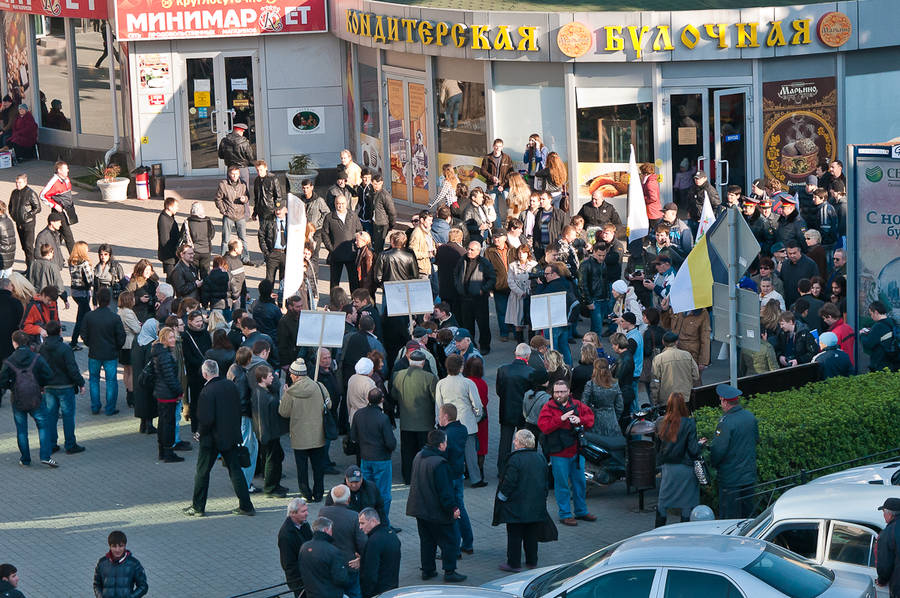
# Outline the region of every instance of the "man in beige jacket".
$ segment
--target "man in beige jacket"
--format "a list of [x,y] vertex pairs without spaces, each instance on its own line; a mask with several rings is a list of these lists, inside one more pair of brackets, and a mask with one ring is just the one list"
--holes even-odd
[[472,487],[479,488],[488,485],[482,480],[478,466],[477,453],[478,443],[477,439],[478,423],[483,414],[483,409],[477,388],[474,382],[461,374],[463,363],[462,357],[457,354],[451,354],[446,360],[447,376],[437,382],[435,392],[435,423],[439,425],[440,415],[440,409],[443,404],[449,403],[456,406],[458,421],[466,427],[468,434],[465,450],[465,459],[468,470]]
[[665,404],[672,392],[681,392],[686,401],[690,399],[691,389],[700,379],[698,366],[690,352],[677,348],[678,335],[672,332],[666,332],[663,337],[664,350],[653,359],[651,374],[650,395],[651,400],[654,405]]

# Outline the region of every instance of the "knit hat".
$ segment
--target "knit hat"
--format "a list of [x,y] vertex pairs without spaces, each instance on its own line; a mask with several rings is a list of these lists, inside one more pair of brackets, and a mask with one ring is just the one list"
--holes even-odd
[[832,332],[823,332],[819,337],[820,344],[826,347],[836,347],[838,344],[838,338],[836,334]]
[[627,293],[628,285],[626,281],[620,279],[616,281],[612,284],[612,290],[619,294],[623,295]]
[[637,321],[635,314],[631,312],[626,312],[622,315],[622,319],[629,323],[633,325],[636,325]]
[[20,103],[18,107],[19,110],[23,110],[28,111],[29,109],[28,105],[25,103]]
[[683,158],[679,164],[680,168],[686,169],[689,167],[690,163],[688,159],[689,158]]
[[291,374],[298,376],[304,376],[307,374],[307,370],[305,362],[302,358],[297,358],[291,365],[289,370]]
[[806,179],[806,184],[809,185],[818,186],[818,179],[819,178],[814,175],[808,175]]
[[374,369],[374,364],[372,360],[367,357],[363,357],[356,363],[355,368],[355,373],[363,375],[368,375],[372,373]]

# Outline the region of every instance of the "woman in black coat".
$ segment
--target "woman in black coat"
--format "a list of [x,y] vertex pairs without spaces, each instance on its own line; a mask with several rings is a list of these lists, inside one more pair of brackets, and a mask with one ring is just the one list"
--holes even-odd
[[525,552],[525,564],[532,569],[537,566],[538,537],[543,523],[550,520],[546,508],[548,489],[547,463],[544,456],[536,451],[534,435],[528,430],[523,429],[516,432],[513,442],[515,450],[510,454],[499,484],[494,506],[494,515],[492,525],[507,524],[507,561],[499,566],[502,571],[517,572],[521,570],[521,556],[523,544]]
[[176,405],[183,395],[183,390],[173,350],[176,344],[176,332],[171,328],[165,327],[160,329],[158,339],[152,346],[150,357],[153,361],[155,381],[153,389],[153,394],[156,399],[159,416],[158,429],[159,459],[167,463],[185,460],[174,453],[173,446],[175,442],[175,419]]
[[152,317],[143,323],[141,331],[135,338],[132,344],[131,355],[132,368],[135,378],[135,382],[133,386],[134,400],[134,417],[141,419],[139,433],[153,434],[157,433],[157,428],[153,426],[152,420],[158,415],[157,406],[152,387],[146,387],[140,384],[140,375],[149,361],[152,344],[158,337],[159,322]]
[[693,508],[699,504],[699,484],[694,472],[693,463],[701,454],[702,443],[697,440],[696,422],[690,415],[685,398],[681,393],[675,392],[668,397],[665,416],[656,421],[656,431],[658,439],[658,461],[661,465],[661,478],[655,527],[665,526],[668,509],[681,509],[681,521],[688,521]]

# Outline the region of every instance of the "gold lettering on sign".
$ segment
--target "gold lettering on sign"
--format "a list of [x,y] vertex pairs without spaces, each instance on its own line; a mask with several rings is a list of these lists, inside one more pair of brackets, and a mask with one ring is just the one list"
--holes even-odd
[[516,30],[521,39],[517,46],[517,51],[537,51],[536,36],[536,26],[521,26]]
[[387,23],[388,27],[387,38],[388,41],[399,41],[399,19],[396,17],[387,17]]
[[791,39],[790,45],[810,44],[810,29],[811,19],[799,19],[792,22],[792,26],[795,32]]
[[449,31],[449,27],[446,22],[440,21],[435,26],[435,45],[439,46],[443,46],[443,39],[447,36]]
[[606,44],[605,51],[620,51],[624,49],[624,40],[621,36],[623,26],[606,26],[604,28],[606,32]]
[[360,30],[359,35],[369,37],[371,36],[370,20],[371,14],[366,14],[360,15]]
[[663,50],[670,51],[674,50],[670,33],[670,28],[666,25],[659,25],[657,28],[657,33],[654,39],[652,47],[654,51],[659,51]]
[[757,40],[758,23],[739,23],[736,25],[738,32],[736,48],[752,48],[759,47],[759,44]]
[[689,49],[693,49],[698,43],[700,34],[698,29],[692,25],[688,24],[682,31],[681,36],[682,43]]
[[347,10],[347,31],[350,33],[355,35],[358,34],[359,28],[359,24],[358,15],[355,11]]
[[416,19],[403,18],[399,21],[404,28],[406,37],[405,38],[405,43],[414,43],[413,27],[414,27],[416,23]]
[[385,35],[382,16],[378,15],[376,17],[374,34],[373,35],[373,41],[377,43],[386,43],[386,37]]
[[417,30],[420,41],[425,45],[429,45],[434,41],[433,34],[433,27],[431,23],[427,21],[419,21]]
[[513,46],[508,29],[508,26],[502,25],[497,27],[498,31],[493,41],[493,50],[513,50]]
[[457,23],[451,27],[451,38],[456,48],[461,48],[465,45],[466,41],[466,36],[467,26],[463,24]]
[[718,48],[727,48],[728,46],[727,31],[728,25],[723,23],[717,24],[705,24],[704,27],[706,33],[710,38],[718,40]]
[[781,46],[787,45],[784,36],[781,25],[782,21],[772,21],[770,30],[767,37],[766,42],[766,47]]
[[631,41],[636,53],[636,58],[641,59],[643,48],[643,41],[644,37],[649,31],[649,26],[641,26],[639,33],[637,26],[629,26],[627,27]]
[[489,41],[485,34],[488,30],[488,26],[482,25],[471,25],[470,28],[472,36],[472,50],[490,50],[491,48]]

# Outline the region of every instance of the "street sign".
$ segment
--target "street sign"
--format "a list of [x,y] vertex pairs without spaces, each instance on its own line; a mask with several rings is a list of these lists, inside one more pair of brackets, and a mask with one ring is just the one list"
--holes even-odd
[[[739,215],[735,220],[737,246],[736,250],[738,270],[736,277],[740,278],[760,252],[760,246],[753,233],[743,216]],[[729,226],[718,226],[711,232],[707,240],[713,247],[724,262],[728,265],[729,247]]]
[[[744,289],[737,289],[737,322],[738,346],[749,351],[756,351],[760,349],[760,302],[758,294],[752,291]],[[724,343],[729,343],[729,292],[728,285],[713,283],[713,323],[714,339]]]

